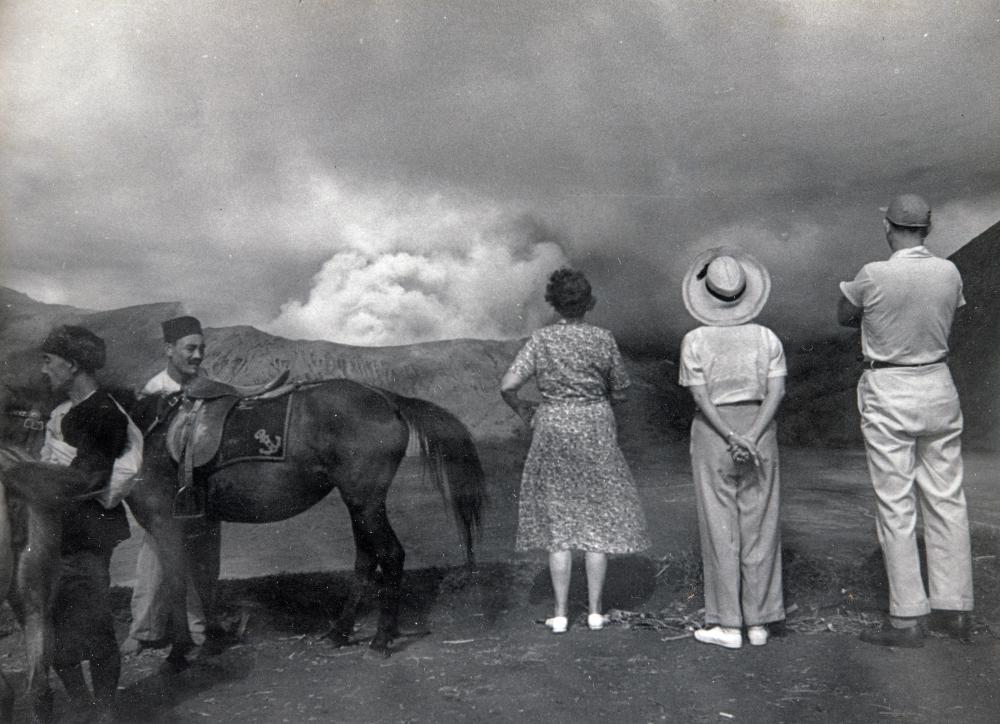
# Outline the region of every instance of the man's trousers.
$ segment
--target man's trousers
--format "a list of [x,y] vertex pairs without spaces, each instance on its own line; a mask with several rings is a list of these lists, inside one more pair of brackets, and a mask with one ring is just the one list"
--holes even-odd
[[[858,401],[871,478],[878,502],[877,533],[883,552],[890,588],[890,616],[913,617],[927,614],[931,609],[972,610],[973,594],[969,523],[964,493],[960,435],[963,423],[958,396],[946,363],[925,366],[867,370],[858,384]],[[918,497],[923,518],[930,600],[922,582],[916,535]]]

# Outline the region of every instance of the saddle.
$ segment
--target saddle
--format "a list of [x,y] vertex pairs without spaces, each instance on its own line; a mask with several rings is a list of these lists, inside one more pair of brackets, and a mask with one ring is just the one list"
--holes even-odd
[[185,387],[179,411],[169,426],[166,435],[167,448],[173,460],[178,463],[178,478],[179,486],[174,503],[174,518],[202,517],[205,511],[205,492],[194,484],[194,471],[210,462],[218,452],[226,418],[234,407],[242,401],[269,399],[280,396],[296,388],[296,383],[286,383],[290,373],[286,370],[269,382],[255,386],[235,386],[205,378],[196,378]]
[[231,397],[239,399],[255,398],[275,390],[285,384],[290,374],[290,370],[285,370],[270,381],[259,385],[249,386],[242,386],[232,385],[205,377],[196,377],[187,384],[184,391],[187,398],[209,400],[224,397]]

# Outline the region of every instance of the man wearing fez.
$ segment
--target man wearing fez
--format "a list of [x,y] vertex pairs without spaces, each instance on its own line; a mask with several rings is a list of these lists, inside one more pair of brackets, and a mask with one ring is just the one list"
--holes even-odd
[[[62,514],[61,571],[54,609],[54,665],[75,707],[85,710],[96,704],[99,721],[113,720],[113,705],[120,674],[120,661],[109,598],[110,583],[109,566],[114,546],[129,537],[129,524],[121,502],[105,499],[112,507],[106,509],[96,496],[68,505]],[[54,391],[69,398],[53,410],[45,430],[45,440],[40,455],[41,461],[64,465],[86,477],[85,489],[95,493],[109,487],[115,460],[127,451],[129,417],[98,384],[94,375],[105,363],[105,342],[90,330],[77,326],[61,326],[54,329],[43,342],[41,372]],[[81,663],[89,660],[93,693],[93,699],[84,678]]]
[[[857,392],[870,473],[877,500],[877,532],[885,560],[890,592],[889,626],[862,632],[861,639],[876,645],[922,647],[924,638],[920,619],[935,610],[929,624],[962,641],[970,641],[973,590],[969,527],[964,489],[960,438],[964,424],[958,397],[947,363],[948,339],[956,310],[964,304],[961,277],[953,262],[933,256],[923,243],[931,224],[931,208],[922,197],[907,193],[892,200],[883,221],[891,257],[865,265],[852,282],[842,282],[838,320],[845,326],[860,326],[865,361]],[[916,536],[917,500],[923,513],[929,595],[923,587]]]
[[[128,654],[151,648],[166,645],[169,620],[169,604],[162,592],[163,572],[152,537],[146,533],[137,558],[136,578],[131,601],[132,620],[128,638],[122,647],[122,652]],[[139,394],[140,401],[157,398],[160,402],[180,393],[185,385],[199,375],[205,349],[203,333],[199,320],[191,316],[182,316],[162,322],[166,367],[149,380]],[[217,575],[220,540],[220,524],[202,517],[185,522],[185,539],[189,552],[189,565],[203,564],[210,567],[205,575]],[[205,622],[204,607],[197,590],[191,568],[187,573],[187,606],[189,631],[195,644],[203,644],[205,637]]]

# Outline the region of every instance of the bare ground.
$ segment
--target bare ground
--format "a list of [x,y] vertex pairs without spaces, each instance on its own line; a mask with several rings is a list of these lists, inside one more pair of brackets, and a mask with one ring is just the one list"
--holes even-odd
[[[335,650],[322,636],[344,600],[346,572],[301,572],[223,580],[219,594],[230,626],[246,623],[241,638],[219,656],[201,658],[185,673],[170,677],[157,673],[164,652],[150,651],[124,659],[120,718],[127,722],[524,722],[726,722],[825,722],[829,721],[994,722],[1000,701],[1000,662],[996,632],[1000,632],[1000,545],[990,520],[976,524],[974,546],[977,605],[975,642],[968,646],[934,634],[921,650],[882,649],[859,642],[857,632],[879,618],[886,605],[884,573],[866,510],[858,456],[831,452],[832,459],[786,457],[784,519],[787,623],[766,646],[730,651],[695,643],[689,630],[701,622],[700,568],[683,474],[640,460],[634,461],[655,538],[650,555],[615,558],[610,567],[605,601],[615,620],[603,631],[591,632],[582,624],[585,595],[582,568],[575,571],[571,597],[577,618],[566,635],[554,635],[537,622],[551,614],[551,590],[543,558],[510,554],[510,461],[490,458],[494,511],[485,535],[482,562],[475,571],[456,564],[426,565],[440,554],[399,514],[402,541],[415,555],[407,561],[401,636],[388,659],[373,655],[366,646],[376,620],[370,602],[356,632],[357,645]],[[23,686],[21,641],[8,619],[0,648],[0,666]],[[976,493],[975,476],[990,477],[994,460],[973,461],[970,504],[990,515],[993,493]],[[128,588],[114,589],[120,638],[128,630]],[[232,537],[244,548],[256,536],[263,551],[273,538],[244,531]],[[75,719],[57,684],[57,713]]]

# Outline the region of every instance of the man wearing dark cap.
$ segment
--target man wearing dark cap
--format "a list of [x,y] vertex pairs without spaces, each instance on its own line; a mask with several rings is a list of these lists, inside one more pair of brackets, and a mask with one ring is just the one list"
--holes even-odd
[[[53,664],[75,706],[84,710],[96,704],[98,720],[112,720],[112,709],[120,673],[120,662],[109,599],[110,582],[109,565],[114,546],[129,537],[129,527],[124,508],[118,501],[107,511],[95,497],[66,507],[62,515],[61,572],[54,610],[55,642]],[[80,326],[62,326],[53,330],[43,342],[41,372],[55,392],[69,398],[51,412],[40,457],[42,461],[69,466],[88,480],[87,489],[95,492],[108,488],[116,458],[124,454],[128,441],[128,417],[108,394],[100,389],[94,374],[105,364],[105,342],[91,331]],[[81,661],[89,661],[93,691],[93,699],[82,673]]]
[[[858,401],[871,478],[877,499],[877,533],[883,551],[890,589],[889,626],[865,630],[860,637],[870,643],[889,646],[918,647],[923,645],[922,618],[935,611],[928,623],[963,641],[970,641],[973,592],[969,526],[964,492],[961,448],[962,416],[958,396],[947,364],[948,338],[956,310],[964,304],[961,275],[952,262],[933,256],[923,244],[931,225],[931,208],[922,197],[907,193],[892,200],[883,223],[892,254],[888,260],[866,264],[852,281],[839,284],[843,295],[837,315],[841,325],[861,327],[864,369],[858,385]],[[917,499],[923,512],[929,596],[923,585],[916,537]]]
[[[162,594],[163,571],[151,537],[146,533],[138,555],[136,571],[136,580],[131,601],[132,619],[128,639],[123,643],[122,652],[128,654],[166,643],[169,620],[169,605]],[[147,382],[140,393],[140,399],[153,397],[168,398],[181,392],[184,386],[199,375],[205,349],[203,332],[199,320],[191,316],[181,316],[161,323],[167,367]],[[187,521],[185,535],[188,545],[206,554],[188,556],[203,562],[219,561],[219,523],[201,518]],[[189,570],[187,584],[187,605],[189,630],[194,641],[199,644],[204,641],[205,623],[204,609],[193,578]]]
[[181,316],[161,323],[167,361],[166,368],[149,380],[140,393],[141,396],[174,394],[181,391],[183,385],[198,376],[205,349],[203,333],[199,320],[190,316]]

